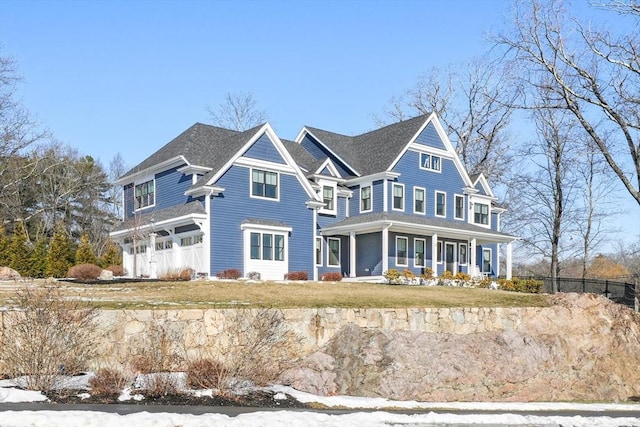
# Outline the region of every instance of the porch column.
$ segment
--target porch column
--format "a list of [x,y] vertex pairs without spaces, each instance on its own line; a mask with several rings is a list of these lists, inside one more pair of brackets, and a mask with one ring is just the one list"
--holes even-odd
[[506,279],[511,279],[512,277],[512,242],[508,242],[510,243],[507,243],[506,252]]
[[476,256],[476,240],[477,239],[473,238],[470,241],[470,262],[472,270],[470,273],[473,276],[477,276],[479,272],[478,270]]
[[388,271],[388,234],[389,224],[382,229],[382,272],[383,274]]
[[431,250],[432,254],[431,264],[431,268],[433,272],[434,277],[438,275],[437,265],[438,261],[437,245],[438,239],[438,234],[434,233],[431,238],[432,246]]
[[205,268],[205,273],[207,274],[207,278],[211,277],[211,193],[207,193],[205,196],[205,209],[206,217],[201,228],[203,235],[203,253]]
[[152,279],[157,279],[157,272],[156,249],[156,241],[157,233],[153,232],[149,234],[149,262],[150,266],[149,271],[149,277]]
[[356,237],[355,232],[351,231],[349,237],[349,273],[349,277],[356,277]]

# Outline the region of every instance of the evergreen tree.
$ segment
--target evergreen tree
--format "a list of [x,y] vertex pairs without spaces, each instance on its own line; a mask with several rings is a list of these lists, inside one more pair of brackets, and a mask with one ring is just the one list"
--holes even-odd
[[75,256],[75,264],[97,264],[97,258],[95,254],[92,246],[89,240],[89,235],[85,233],[81,236],[80,244],[77,249]]
[[122,251],[119,245],[112,241],[114,240],[109,239],[107,243],[105,251],[102,256],[100,262],[101,267],[106,268],[112,265],[122,265]]
[[8,248],[9,266],[10,267],[22,275],[29,275],[29,264],[31,253],[31,249],[28,244],[25,227],[21,221],[15,229]]
[[46,268],[47,264],[47,242],[43,237],[37,241],[33,250],[31,253],[30,261],[29,276],[36,278],[41,278],[45,277]]
[[45,272],[48,277],[66,277],[68,270],[73,264],[73,252],[72,245],[63,228],[58,226],[55,231],[48,250],[46,261],[46,268]]
[[8,266],[10,262],[9,251],[10,240],[6,234],[6,231],[4,227],[0,226],[0,266]]

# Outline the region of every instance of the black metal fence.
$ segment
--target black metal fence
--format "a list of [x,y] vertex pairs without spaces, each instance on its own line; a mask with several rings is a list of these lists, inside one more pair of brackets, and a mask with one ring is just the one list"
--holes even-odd
[[[633,309],[636,309],[636,298],[640,297],[636,283],[638,279],[631,279],[624,282],[611,280],[597,279],[565,278],[561,277],[556,279],[559,292],[593,293],[605,296],[618,303],[623,304]],[[544,282],[544,292],[552,293],[552,279],[549,277],[531,277],[531,279],[539,280]]]

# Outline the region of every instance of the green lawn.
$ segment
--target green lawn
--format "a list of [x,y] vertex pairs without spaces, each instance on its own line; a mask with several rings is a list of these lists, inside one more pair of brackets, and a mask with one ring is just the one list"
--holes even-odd
[[[386,307],[533,307],[549,305],[548,297],[543,295],[479,289],[443,287],[405,286],[365,283],[327,282],[257,283],[248,283],[240,281],[203,281],[186,282],[146,282],[118,284],[84,285],[62,282],[56,283],[69,297],[87,300],[102,308],[119,309],[164,308],[294,308],[343,307],[347,308]],[[7,286],[0,283],[0,303],[5,306],[11,306],[10,298],[16,285]],[[45,286],[40,283],[29,286]]]

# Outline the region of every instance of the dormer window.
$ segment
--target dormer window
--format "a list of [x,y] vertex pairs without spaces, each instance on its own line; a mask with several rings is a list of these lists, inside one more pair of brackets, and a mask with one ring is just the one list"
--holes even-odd
[[139,184],[135,186],[135,210],[140,209],[155,205],[155,184],[154,180],[150,180],[143,183]]
[[441,171],[441,157],[434,155],[425,153],[421,153],[420,158],[420,168],[423,169],[430,170],[438,172]]
[[334,210],[335,196],[334,188],[330,186],[323,186],[323,201],[325,204],[325,209],[332,211]]
[[484,225],[489,225],[489,208],[487,204],[475,203],[474,206],[474,223]]

